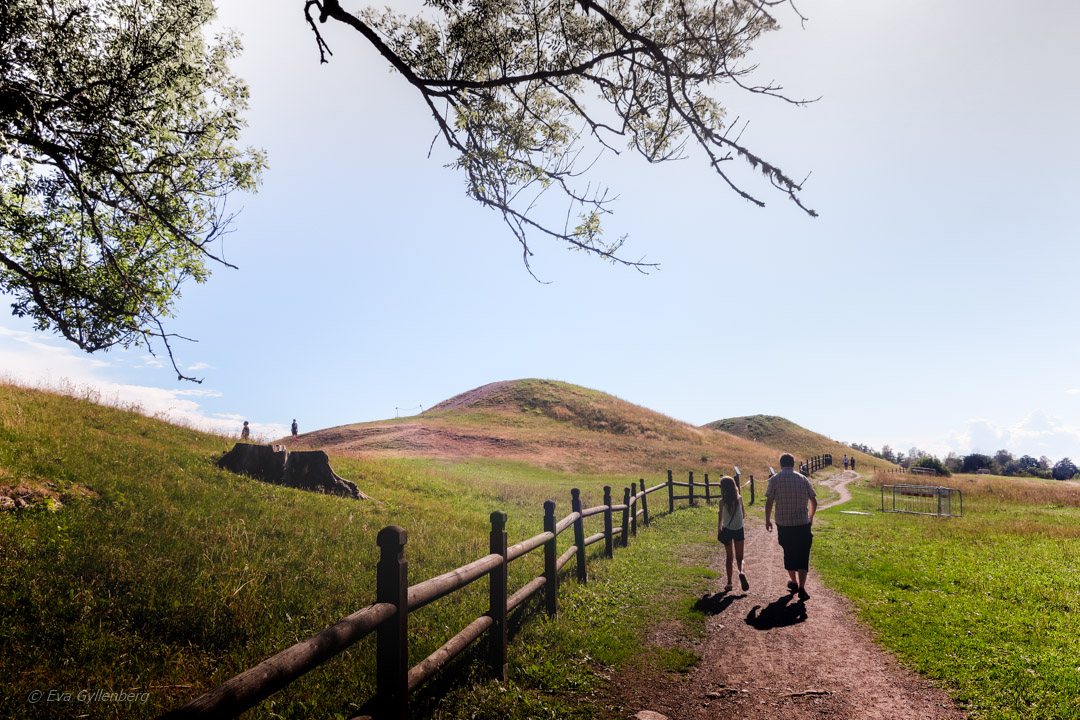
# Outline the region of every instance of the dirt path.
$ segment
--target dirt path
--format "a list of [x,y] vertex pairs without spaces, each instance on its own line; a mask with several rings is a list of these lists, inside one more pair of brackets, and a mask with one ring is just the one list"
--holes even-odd
[[[914,718],[921,720],[964,719],[947,694],[901,666],[886,652],[874,644],[867,629],[857,623],[847,601],[822,587],[812,567],[807,586],[811,598],[803,603],[786,591],[787,576],[775,534],[766,532],[760,520],[748,519],[745,552],[750,591],[724,593],[725,577],[717,578],[714,593],[701,598],[700,605],[708,613],[706,638],[693,648],[703,659],[687,676],[646,670],[647,677],[621,679],[621,705],[629,710],[628,716],[656,720],[655,712],[675,720],[717,720],[814,719],[886,720]],[[851,498],[845,485],[858,477],[854,472],[843,472],[827,483],[841,494],[829,507]],[[712,560],[713,568],[724,573],[724,550],[719,547]]]

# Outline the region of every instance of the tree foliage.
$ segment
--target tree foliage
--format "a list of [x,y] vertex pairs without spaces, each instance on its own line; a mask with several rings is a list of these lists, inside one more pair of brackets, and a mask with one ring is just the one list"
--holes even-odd
[[961,473],[976,473],[980,470],[987,470],[991,469],[992,462],[992,458],[988,455],[976,453],[972,453],[964,457],[961,469]]
[[[696,147],[725,184],[746,200],[763,206],[758,193],[749,191],[731,162],[740,160],[763,175],[766,183],[811,215],[817,214],[800,200],[801,184],[741,142],[742,126],[716,94],[720,87],[779,97],[789,102],[778,85],[752,83],[746,57],[756,39],[780,26],[772,11],[791,0],[428,0],[424,12],[411,16],[369,8],[353,14],[335,0],[305,0],[305,10],[324,63],[332,52],[318,24],[333,20],[357,31],[420,93],[443,141],[458,155],[452,166],[465,174],[467,195],[500,214],[520,244],[528,268],[532,232],[565,242],[574,248],[642,269],[652,264],[624,259],[620,253],[626,235],[607,241],[602,221],[614,199],[606,187],[586,179],[597,154],[626,147],[654,163],[680,158],[689,144]],[[562,201],[547,205],[549,192]]]
[[1069,480],[1076,476],[1080,471],[1074,463],[1067,457],[1061,460],[1053,466],[1052,473],[1052,477],[1057,480]]
[[241,49],[235,36],[226,33],[208,44],[202,30],[215,14],[210,0],[6,0],[0,4],[0,289],[14,297],[13,314],[32,318],[38,330],[54,330],[89,352],[111,347],[162,341],[173,357],[162,319],[168,316],[184,280],[204,281],[209,273],[207,261],[225,262],[213,249],[232,218],[225,201],[234,190],[254,191],[264,164],[261,152],[237,147],[248,90],[226,65]]
[[950,477],[952,473],[946,465],[935,456],[924,453],[911,463],[911,467],[929,468],[935,470],[940,476]]

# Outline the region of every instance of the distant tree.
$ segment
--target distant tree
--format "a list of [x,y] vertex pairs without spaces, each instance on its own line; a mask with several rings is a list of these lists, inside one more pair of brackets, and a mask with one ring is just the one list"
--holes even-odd
[[945,466],[952,472],[960,472],[963,464],[962,458],[954,452],[949,452],[944,461]]
[[212,249],[232,219],[225,203],[234,190],[255,190],[264,162],[260,152],[236,147],[248,94],[243,82],[228,72],[227,63],[241,49],[236,37],[225,33],[208,45],[203,30],[215,15],[211,0],[4,0],[0,5],[0,291],[13,297],[13,314],[32,319],[37,330],[57,332],[89,353],[114,346],[162,342],[173,357],[162,319],[169,316],[184,280],[204,281],[208,276],[207,260],[226,264]]
[[994,454],[993,459],[1001,468],[1003,468],[1014,459],[1013,453],[1005,449],[1001,449]]
[[1025,471],[1019,460],[1014,459],[1007,462],[1002,468],[1002,474],[1009,476],[1025,475]]
[[897,462],[897,457],[890,445],[886,444],[882,448],[878,456],[887,461],[893,463]]
[[1066,457],[1053,466],[1052,473],[1052,477],[1057,480],[1069,480],[1076,476],[1080,470],[1070,459]]
[[[764,176],[764,183],[813,217],[817,215],[800,200],[802,185],[741,141],[745,124],[716,93],[721,88],[774,97],[800,106],[806,102],[785,97],[776,83],[757,84],[749,78],[755,67],[746,60],[754,42],[780,27],[775,8],[786,5],[801,19],[789,0],[684,0],[680,2],[579,0],[539,3],[522,0],[429,0],[421,14],[409,15],[376,9],[346,10],[338,0],[305,0],[303,6],[323,63],[332,52],[319,24],[331,21],[357,31],[420,96],[442,140],[457,157],[452,166],[464,173],[467,195],[500,214],[521,247],[528,268],[533,233],[641,270],[652,265],[620,255],[626,235],[606,241],[602,221],[614,199],[603,184],[585,180],[597,155],[623,144],[653,164],[681,158],[688,143],[737,195],[761,207],[764,201],[736,175],[736,166]],[[562,200],[554,207],[546,203],[549,195]]]
[[1027,472],[1039,468],[1039,461],[1029,455],[1023,455],[1017,462],[1022,472]]
[[916,467],[929,468],[934,470],[940,475],[948,477],[952,474],[949,468],[940,460],[937,457],[924,453],[911,463],[911,467]]
[[1038,462],[1038,466],[1040,469],[1047,470],[1051,469],[1051,462],[1049,458],[1045,455],[1040,457]]
[[981,469],[990,469],[993,461],[991,457],[983,454],[972,453],[963,458],[961,470],[962,473],[975,473]]

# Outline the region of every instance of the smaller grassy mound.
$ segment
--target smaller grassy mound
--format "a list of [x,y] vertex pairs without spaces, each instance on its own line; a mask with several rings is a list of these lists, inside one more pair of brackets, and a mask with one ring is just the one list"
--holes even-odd
[[802,427],[795,423],[782,417],[766,415],[754,415],[718,420],[707,424],[702,427],[728,433],[792,453],[799,461],[809,456],[830,453],[834,456],[834,465],[838,466],[844,454],[855,457],[860,470],[868,470],[876,465],[880,467],[888,465],[884,460],[856,451],[843,444]]

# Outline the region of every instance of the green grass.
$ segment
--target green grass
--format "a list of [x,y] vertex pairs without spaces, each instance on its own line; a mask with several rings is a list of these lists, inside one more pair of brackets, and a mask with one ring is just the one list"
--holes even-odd
[[[379,501],[358,502],[272,486],[217,470],[212,464],[233,441],[80,400],[0,385],[0,484],[50,483],[66,493],[63,510],[34,509],[0,514],[0,694],[0,716],[8,718],[98,716],[151,717],[180,704],[374,600],[375,534],[389,523],[405,527],[411,584],[485,556],[491,510],[506,510],[511,544],[542,531],[542,501],[555,498],[559,518],[569,512],[569,488],[581,487],[586,507],[600,502],[602,485],[611,483],[618,498],[630,477],[572,475],[497,460],[454,465],[435,461],[333,461],[336,470]],[[601,717],[606,711],[589,701],[612,667],[641,660],[649,621],[677,616],[691,631],[705,621],[691,607],[711,575],[702,568],[712,535],[714,509],[698,508],[663,517],[611,560],[596,558],[601,543],[591,549],[590,582],[583,586],[563,578],[558,619],[549,622],[532,606],[510,649],[510,682],[499,686],[484,680],[476,658],[465,657],[442,675],[462,682],[433,686],[414,698],[423,715],[434,717]],[[373,694],[374,638],[367,639],[276,695],[244,717],[349,717]],[[486,609],[487,582],[481,581],[410,616],[410,664],[417,663]],[[73,702],[32,705],[26,700],[33,690],[77,693],[98,690],[146,693],[147,701],[89,707]],[[512,590],[540,573],[541,553],[535,552],[510,565]],[[689,661],[674,654],[669,662],[677,667]],[[75,489],[92,489],[95,497],[81,497]],[[570,544],[568,532],[560,538],[560,549]]]
[[875,513],[869,517],[825,511],[815,540],[814,563],[829,586],[852,599],[859,614],[904,662],[942,683],[978,720],[1080,718],[1080,488],[1027,481],[959,476],[942,482],[963,490],[965,517],[952,519],[881,513],[878,488],[855,489],[853,502],[841,508]]

